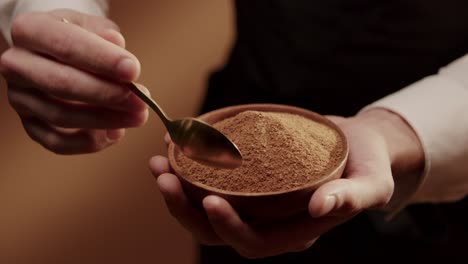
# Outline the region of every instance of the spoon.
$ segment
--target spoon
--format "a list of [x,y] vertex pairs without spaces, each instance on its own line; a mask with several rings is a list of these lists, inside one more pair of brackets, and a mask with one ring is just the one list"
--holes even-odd
[[195,161],[209,166],[228,169],[234,169],[242,164],[242,157],[238,148],[234,143],[218,130],[203,121],[193,118],[186,118],[175,120],[171,120],[164,112],[161,107],[140,88],[137,84],[130,82],[129,87],[132,91],[150,107],[154,110],[164,124],[170,136],[172,141],[181,151],[184,155]]

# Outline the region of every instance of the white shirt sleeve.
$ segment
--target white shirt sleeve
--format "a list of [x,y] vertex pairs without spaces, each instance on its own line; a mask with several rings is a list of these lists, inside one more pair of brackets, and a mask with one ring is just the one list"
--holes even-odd
[[0,0],[0,27],[3,35],[9,44],[11,43],[10,27],[13,20],[18,14],[34,11],[47,11],[62,8],[67,8],[71,9],[92,15],[104,16],[107,14],[108,6],[108,0]]
[[376,107],[383,107],[400,115],[411,125],[422,143],[425,154],[425,167],[423,175],[410,194],[403,203],[431,202],[436,203],[457,201],[468,195],[468,54],[439,70],[438,74],[425,78],[399,91],[381,99],[365,107],[362,111]]

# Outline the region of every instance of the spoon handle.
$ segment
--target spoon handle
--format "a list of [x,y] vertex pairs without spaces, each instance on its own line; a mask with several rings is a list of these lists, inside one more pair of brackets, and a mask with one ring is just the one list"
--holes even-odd
[[150,97],[138,87],[138,85],[133,82],[129,82],[131,83],[128,83],[130,89],[151,108],[156,112],[164,124],[167,128],[170,126],[171,122],[170,118],[169,118],[158,104]]

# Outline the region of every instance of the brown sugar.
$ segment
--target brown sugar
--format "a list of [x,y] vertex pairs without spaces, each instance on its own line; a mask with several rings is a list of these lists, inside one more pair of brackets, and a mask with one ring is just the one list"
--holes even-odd
[[193,181],[227,191],[257,193],[283,191],[314,182],[320,179],[336,167],[343,150],[341,138],[337,132],[328,126],[315,122],[298,115],[285,113],[250,111],[246,111],[219,122],[213,125],[233,141],[239,148],[243,156],[243,165],[233,170],[214,168],[200,164],[191,160],[180,153],[176,157],[177,161],[183,172],[184,176]]

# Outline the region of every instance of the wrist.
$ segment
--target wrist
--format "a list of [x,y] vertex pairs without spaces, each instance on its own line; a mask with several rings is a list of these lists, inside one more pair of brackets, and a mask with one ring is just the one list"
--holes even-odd
[[417,135],[409,124],[400,116],[393,112],[383,108],[375,108],[359,113],[355,118],[364,123],[365,125],[379,133],[384,138],[387,148],[394,178],[403,177],[407,177],[410,175],[420,175],[423,173],[424,165],[424,152],[420,141]]

